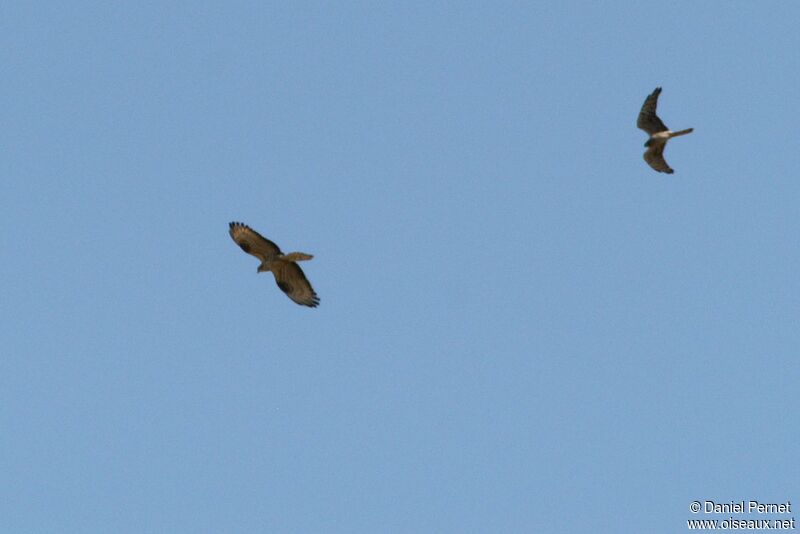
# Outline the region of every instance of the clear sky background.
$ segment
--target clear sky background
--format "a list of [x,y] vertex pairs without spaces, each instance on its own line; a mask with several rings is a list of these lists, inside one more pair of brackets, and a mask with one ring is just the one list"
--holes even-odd
[[[13,2],[0,7],[2,199],[0,285],[0,524],[4,532],[684,532],[691,500],[800,502],[798,451],[800,200],[798,108],[800,4],[785,2],[340,3],[188,2]],[[283,247],[316,255],[302,266],[322,300],[317,310],[294,305],[228,237],[228,221],[243,221]],[[655,86],[664,86],[658,112],[669,127],[696,131],[670,143],[665,155],[676,174],[657,174],[641,160],[646,135],[635,127],[639,108]]]

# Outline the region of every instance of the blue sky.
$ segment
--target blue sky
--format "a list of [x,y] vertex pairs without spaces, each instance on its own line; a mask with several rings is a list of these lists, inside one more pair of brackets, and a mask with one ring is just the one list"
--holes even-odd
[[[0,358],[0,521],[7,532],[676,532],[686,529],[691,500],[800,502],[797,452],[800,236],[797,121],[800,6],[790,3],[489,3],[19,2],[0,7],[2,154]],[[286,249],[315,254],[303,268],[322,299],[317,310],[293,305],[226,234],[230,220],[244,221]],[[634,126],[640,105],[656,86],[664,87],[658,110],[668,126],[696,131],[670,143],[665,155],[676,174],[656,174],[641,160],[645,135]]]

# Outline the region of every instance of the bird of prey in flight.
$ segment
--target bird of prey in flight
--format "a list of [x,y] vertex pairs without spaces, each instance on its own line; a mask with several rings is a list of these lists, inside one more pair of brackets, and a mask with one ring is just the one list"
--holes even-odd
[[663,88],[657,87],[646,99],[641,109],[636,125],[650,135],[650,139],[644,145],[647,149],[644,154],[644,160],[656,171],[670,174],[674,172],[664,159],[663,154],[667,141],[671,138],[691,133],[693,128],[682,130],[676,132],[670,131],[656,114],[657,100]]
[[265,238],[245,224],[232,221],[229,225],[229,232],[232,238],[243,251],[256,257],[262,262],[256,272],[272,271],[279,288],[292,300],[298,304],[315,308],[320,302],[318,297],[302,270],[296,262],[313,259],[312,255],[299,252],[283,254],[278,246],[273,242]]

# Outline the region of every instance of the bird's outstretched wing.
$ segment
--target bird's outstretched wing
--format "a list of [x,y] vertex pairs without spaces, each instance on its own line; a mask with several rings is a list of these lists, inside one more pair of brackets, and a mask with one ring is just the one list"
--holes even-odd
[[240,246],[243,251],[256,257],[263,261],[269,261],[281,254],[279,247],[273,242],[263,237],[259,233],[242,223],[232,221],[229,225],[229,232],[233,240]]
[[657,87],[646,99],[641,109],[637,122],[637,127],[651,135],[668,130],[666,126],[656,114],[658,98],[662,90],[661,87]]
[[281,290],[292,300],[298,304],[313,307],[317,307],[320,301],[313,288],[300,267],[296,262],[279,260],[272,263],[271,269],[275,277],[276,283]]
[[650,167],[659,172],[670,174],[674,173],[673,169],[669,167],[663,156],[664,149],[666,145],[666,142],[656,142],[651,144],[649,148],[645,152],[643,157]]

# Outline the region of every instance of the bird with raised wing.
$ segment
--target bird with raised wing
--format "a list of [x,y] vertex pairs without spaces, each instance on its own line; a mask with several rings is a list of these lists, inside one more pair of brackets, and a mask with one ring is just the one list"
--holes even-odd
[[300,252],[293,252],[285,255],[275,243],[265,238],[245,224],[232,221],[229,225],[229,232],[231,237],[243,251],[256,257],[262,262],[256,272],[272,272],[279,288],[292,300],[298,304],[311,307],[317,307],[320,301],[316,293],[297,262],[313,259],[312,255]]
[[693,132],[693,128],[682,130],[675,132],[669,130],[656,113],[658,98],[662,90],[661,86],[657,87],[646,99],[641,109],[636,125],[650,135],[650,139],[644,145],[647,149],[644,154],[644,160],[656,171],[670,174],[674,172],[664,159],[663,154],[667,141],[672,138]]

